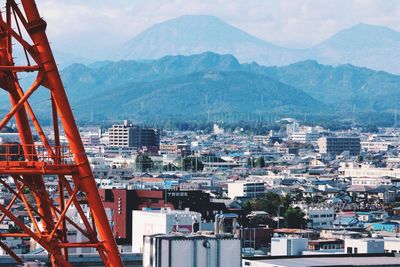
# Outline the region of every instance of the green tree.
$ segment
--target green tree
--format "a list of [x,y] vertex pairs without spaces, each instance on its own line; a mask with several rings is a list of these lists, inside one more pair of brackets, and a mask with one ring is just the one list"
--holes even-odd
[[285,219],[284,221],[285,227],[290,228],[305,228],[306,223],[305,216],[305,215],[301,209],[297,207],[295,208],[289,207],[285,212],[283,216]]
[[257,167],[262,168],[266,167],[265,166],[265,161],[264,157],[260,157],[258,158],[256,164],[257,162]]
[[247,166],[250,167],[254,167],[255,165],[255,159],[253,157],[249,157],[248,159],[247,157]]
[[171,163],[167,163],[169,164],[163,166],[163,171],[176,171],[177,169],[177,167],[173,164]]
[[141,171],[143,172],[151,170],[153,165],[153,162],[149,156],[144,154],[141,154],[137,156],[135,160],[136,168],[136,169]]
[[277,194],[272,192],[267,192],[264,197],[257,199],[255,199],[252,206],[252,210],[257,211],[263,211],[267,212],[270,216],[276,216],[280,207],[282,203],[281,201],[281,197]]
[[242,202],[241,208],[242,206],[242,209],[248,213],[249,213],[253,210],[252,205],[252,201],[247,201],[243,203]]
[[204,169],[204,165],[200,159],[196,157],[185,157],[183,161],[183,170],[188,171],[190,170],[195,171],[200,171]]

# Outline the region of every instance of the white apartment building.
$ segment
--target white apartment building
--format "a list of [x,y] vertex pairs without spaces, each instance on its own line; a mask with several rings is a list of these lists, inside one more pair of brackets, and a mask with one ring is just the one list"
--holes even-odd
[[134,142],[133,141],[133,131],[138,127],[134,127],[126,120],[125,119],[124,124],[119,125],[121,124],[112,125],[112,126],[109,130],[109,146],[116,147],[133,147]]
[[333,208],[317,207],[313,207],[305,205],[296,205],[305,213],[305,217],[307,220],[307,227],[310,228],[318,228],[331,227],[333,224],[335,217],[335,212]]
[[282,180],[282,179],[286,178],[284,176],[274,175],[250,175],[247,179],[247,181],[255,181],[264,182],[265,185],[269,187],[275,187],[280,185]]
[[143,238],[145,235],[162,234],[167,234],[173,232],[180,232],[185,231],[191,233],[195,223],[198,223],[200,228],[201,218],[201,214],[197,212],[193,212],[188,210],[183,211],[181,210],[172,210],[168,208],[167,209],[155,210],[134,210],[132,214],[132,253],[143,253]]
[[265,183],[261,181],[250,181],[240,180],[242,181],[237,181],[228,183],[228,197],[232,199],[234,199],[238,197],[244,197],[253,198],[260,197],[264,195],[266,191]]
[[300,131],[294,132],[291,134],[290,139],[295,142],[304,143],[309,143],[316,142],[320,136],[321,135],[317,132],[311,129],[312,130],[306,129]]
[[361,144],[361,150],[365,151],[374,152],[388,151],[389,147],[392,143],[388,142],[376,141],[362,141]]
[[391,177],[400,178],[400,169],[394,168],[378,168],[371,165],[365,164],[359,164],[352,162],[342,162],[340,167],[339,170],[339,174],[343,177],[382,177],[387,176]]
[[391,178],[387,177],[352,177],[351,181],[352,185],[360,185],[364,186],[377,187],[383,185],[392,185],[392,181]]

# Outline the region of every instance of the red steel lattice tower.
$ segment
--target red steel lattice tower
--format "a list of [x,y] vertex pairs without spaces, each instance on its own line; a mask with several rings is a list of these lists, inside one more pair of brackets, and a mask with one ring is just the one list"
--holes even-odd
[[[96,185],[70,105],[68,101],[50,45],[46,35],[46,23],[40,16],[34,0],[22,0],[19,5],[13,0],[5,0],[5,8],[0,15],[0,88],[6,91],[10,100],[10,109],[0,122],[0,131],[11,121],[15,122],[19,135],[19,142],[0,144],[0,184],[14,196],[7,205],[0,204],[0,223],[7,219],[15,225],[17,231],[0,233],[0,237],[31,238],[50,253],[53,266],[71,266],[68,260],[68,251],[77,248],[95,248],[106,266],[123,266],[122,261],[103,206]],[[49,96],[48,115],[52,120],[54,139],[51,143],[44,133],[41,125],[29,100],[35,91],[45,91]],[[36,79],[29,88],[22,88],[18,76],[23,72],[36,73]],[[5,242],[0,240],[0,247],[17,261],[21,265],[24,261]],[[47,177],[56,177],[58,181],[58,191],[56,195],[46,189]],[[24,52],[26,64],[14,63],[15,47]],[[21,219],[12,208],[18,205],[25,208],[28,218]],[[71,241],[66,231],[73,229],[85,238]],[[79,220],[68,217],[68,211],[74,207]],[[68,144],[63,146],[60,142],[60,131],[66,135]]]

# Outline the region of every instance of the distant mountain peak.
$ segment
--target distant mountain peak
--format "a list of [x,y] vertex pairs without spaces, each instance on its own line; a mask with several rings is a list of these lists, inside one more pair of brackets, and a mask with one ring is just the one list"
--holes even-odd
[[185,55],[198,54],[203,52],[210,51],[221,54],[233,54],[241,60],[248,61],[253,54],[258,54],[262,51],[268,53],[268,58],[274,56],[280,51],[285,49],[266,42],[234,26],[227,23],[218,17],[206,15],[186,15],[155,24],[130,40],[120,49],[124,55],[120,56],[125,59],[157,59],[167,55]]
[[384,26],[374,25],[364,23],[360,23],[353,26],[344,29],[338,32],[329,38],[321,44],[317,46],[329,45],[334,46],[332,45],[340,46],[348,48],[354,47],[360,50],[364,48],[373,47],[382,47],[384,48],[393,45],[398,45],[398,42],[400,42],[400,33],[396,31]]
[[[400,59],[400,33],[387,27],[364,23],[360,23],[344,29],[333,35],[323,42],[308,49],[291,49],[280,47],[258,38],[234,26],[215,16],[207,15],[185,15],[155,24],[136,36],[119,48],[117,58],[129,60],[152,60],[170,56],[200,54],[209,51],[220,54],[230,54],[236,57],[238,61],[245,63],[256,62],[261,65],[282,66],[305,60],[314,59],[320,63],[332,65],[351,64],[394,73],[400,73],[400,68],[397,63]],[[212,58],[212,54],[203,56]]]

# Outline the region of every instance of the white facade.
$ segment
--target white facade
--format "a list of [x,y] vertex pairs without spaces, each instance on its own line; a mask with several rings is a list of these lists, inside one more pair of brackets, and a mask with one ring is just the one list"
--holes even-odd
[[352,185],[359,185],[366,186],[377,187],[383,185],[392,185],[392,181],[390,178],[384,177],[353,177],[351,180]]
[[130,147],[129,143],[131,127],[124,123],[123,125],[113,125],[109,130],[109,146],[118,147]]
[[384,238],[384,252],[393,253],[400,253],[400,238]]
[[201,223],[201,214],[196,212],[176,210],[166,209],[159,210],[151,210],[133,211],[132,218],[132,253],[142,253],[143,249],[143,238],[145,235],[162,234],[167,234],[176,231],[178,226],[178,231],[192,232],[192,227],[195,222]]
[[382,239],[378,239],[367,238],[363,239],[345,239],[345,253],[350,254],[358,254],[363,253],[361,254],[372,253],[384,253],[384,240]]
[[305,214],[305,218],[307,219],[307,227],[312,228],[318,228],[331,227],[333,224],[335,216],[335,212],[333,208],[313,207],[300,207]]
[[394,168],[377,168],[373,166],[365,164],[346,163],[342,163],[339,169],[339,173],[340,173],[342,177],[381,177],[385,176],[394,177],[400,177],[400,169]]
[[271,256],[290,256],[301,255],[304,250],[305,252],[308,248],[308,240],[309,239],[305,238],[279,237],[281,238],[272,238],[271,241]]
[[361,142],[361,149],[367,151],[371,152],[375,152],[388,151],[389,147],[392,143],[388,142],[384,142],[368,141],[365,141]]
[[316,142],[320,136],[320,134],[319,133],[312,130],[301,130],[303,131],[293,132],[290,137],[292,141],[302,143],[309,143]]
[[261,196],[265,193],[265,186],[264,182],[246,181],[234,181],[236,182],[232,182],[228,183],[228,197],[232,199],[234,199],[238,197],[246,197],[253,198]]

